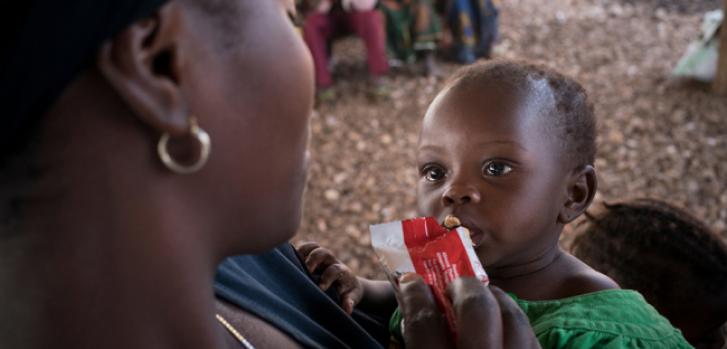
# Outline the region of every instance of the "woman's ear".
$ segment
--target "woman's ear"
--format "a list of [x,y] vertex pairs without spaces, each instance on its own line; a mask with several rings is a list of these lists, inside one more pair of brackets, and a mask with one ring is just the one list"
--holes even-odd
[[180,43],[183,27],[180,23],[183,19],[181,7],[175,2],[170,2],[162,7],[151,17],[139,20],[125,29],[115,37],[103,43],[97,58],[97,65],[101,73],[120,96],[136,114],[143,123],[162,133],[166,132],[176,137],[187,132],[189,128],[189,108],[179,83],[184,58],[180,49]]
[[558,217],[558,222],[564,224],[569,223],[582,214],[583,214],[593,201],[597,188],[597,178],[595,170],[590,164],[573,170],[569,176],[566,191],[566,200]]

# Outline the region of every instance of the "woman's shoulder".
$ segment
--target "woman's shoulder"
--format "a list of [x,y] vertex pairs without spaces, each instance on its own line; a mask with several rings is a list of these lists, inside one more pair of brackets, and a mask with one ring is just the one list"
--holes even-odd
[[631,290],[608,289],[554,300],[538,301],[530,301],[514,298],[527,315],[535,332],[544,348],[567,348],[609,347],[613,345],[620,348],[638,347],[643,348],[690,348],[679,330],[675,328],[649,304],[644,299],[638,292]]

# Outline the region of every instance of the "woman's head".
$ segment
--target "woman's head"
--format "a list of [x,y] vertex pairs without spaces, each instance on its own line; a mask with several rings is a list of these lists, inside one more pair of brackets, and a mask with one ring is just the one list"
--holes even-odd
[[[115,197],[114,209],[152,202],[165,214],[159,221],[188,221],[200,231],[198,238],[207,240],[225,253],[262,251],[286,240],[296,231],[300,217],[300,204],[305,178],[305,158],[308,134],[308,116],[312,103],[313,89],[311,65],[307,50],[289,22],[287,1],[237,1],[171,0],[162,5],[147,1],[117,3],[75,2],[76,9],[56,14],[73,27],[79,18],[106,17],[111,12],[137,6],[145,9],[113,30],[99,23],[89,23],[82,31],[111,31],[88,39],[81,46],[94,48],[88,57],[69,59],[69,66],[85,62],[79,69],[68,67],[72,72],[59,90],[39,114],[37,125],[29,133],[38,144],[25,150],[11,162],[16,169],[19,163],[33,163],[44,170],[45,183],[61,186],[101,185],[109,192],[127,190]],[[193,174],[177,174],[163,166],[156,155],[157,142],[162,133],[171,135],[168,152],[182,163],[188,158],[195,162],[200,146],[188,133],[192,115],[211,138],[211,153],[203,168]],[[21,106],[8,122],[28,125],[35,116],[32,109]],[[40,64],[23,68],[41,72],[66,63],[48,57]],[[5,206],[12,202],[23,202],[24,192],[2,197]],[[53,1],[33,1],[42,8]],[[36,16],[37,9],[29,9],[28,16]],[[38,95],[53,94],[51,87]],[[48,179],[59,174],[64,176],[55,180]],[[42,102],[44,98],[36,97],[34,103]]]
[[603,210],[589,215],[587,220],[577,227],[577,236],[571,248],[575,256],[614,279],[623,287],[637,290],[676,326],[682,330],[686,338],[694,345],[719,338],[720,334],[718,327],[727,322],[727,246],[701,222],[686,212],[665,202],[647,199],[629,201],[604,205]]

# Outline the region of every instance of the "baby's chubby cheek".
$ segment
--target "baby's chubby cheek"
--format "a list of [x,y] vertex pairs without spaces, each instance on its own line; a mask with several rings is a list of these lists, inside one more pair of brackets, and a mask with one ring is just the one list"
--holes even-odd
[[439,217],[442,207],[435,198],[433,198],[434,195],[430,193],[425,193],[421,191],[418,191],[417,196],[417,215],[421,217],[433,216],[434,217]]

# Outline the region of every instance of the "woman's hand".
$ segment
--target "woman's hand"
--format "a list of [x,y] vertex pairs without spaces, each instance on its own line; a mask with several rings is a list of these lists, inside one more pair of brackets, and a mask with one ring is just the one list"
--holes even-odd
[[414,348],[518,348],[541,348],[525,315],[514,301],[498,288],[484,286],[479,280],[472,278],[460,278],[450,284],[447,291],[452,303],[456,318],[458,336],[455,343],[448,329],[445,318],[438,309],[429,286],[416,274],[408,274],[400,279],[400,304],[404,320],[403,333],[406,346]]
[[334,284],[341,298],[341,306],[348,314],[352,313],[355,306],[361,301],[364,291],[363,287],[356,275],[329,250],[320,246],[314,242],[304,243],[297,247],[298,252],[310,273],[317,271],[321,272],[319,287],[324,291],[328,290]]

